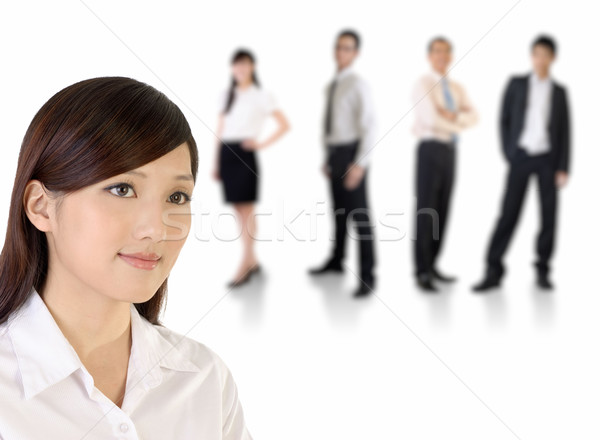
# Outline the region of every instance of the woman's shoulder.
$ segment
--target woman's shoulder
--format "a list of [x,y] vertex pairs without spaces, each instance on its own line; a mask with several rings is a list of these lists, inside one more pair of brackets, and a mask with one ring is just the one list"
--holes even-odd
[[278,107],[278,101],[272,91],[268,89],[261,87],[255,86],[257,101],[264,107],[267,112],[270,112],[274,110]]
[[210,348],[206,345],[192,338],[174,331],[162,325],[151,325],[163,340],[164,340],[175,350],[186,359],[196,366],[197,368],[202,369],[209,367],[214,367],[223,372],[228,370],[222,359]]
[[4,355],[8,355],[13,353],[11,341],[9,335],[9,324],[8,320],[6,320],[0,324],[0,359],[4,359]]

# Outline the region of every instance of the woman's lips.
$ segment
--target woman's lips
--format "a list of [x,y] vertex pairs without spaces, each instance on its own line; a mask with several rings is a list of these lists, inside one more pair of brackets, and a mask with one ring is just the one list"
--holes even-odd
[[161,257],[154,253],[138,253],[128,254],[118,253],[119,257],[126,262],[132,266],[136,268],[147,270],[152,270],[157,266],[159,261]]

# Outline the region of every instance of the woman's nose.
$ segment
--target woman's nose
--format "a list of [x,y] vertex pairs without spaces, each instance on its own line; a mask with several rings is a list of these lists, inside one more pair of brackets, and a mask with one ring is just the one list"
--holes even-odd
[[139,206],[136,215],[136,220],[134,230],[134,238],[141,240],[149,238],[154,242],[158,242],[167,239],[167,226],[164,221],[164,213],[165,209],[162,203],[144,203]]

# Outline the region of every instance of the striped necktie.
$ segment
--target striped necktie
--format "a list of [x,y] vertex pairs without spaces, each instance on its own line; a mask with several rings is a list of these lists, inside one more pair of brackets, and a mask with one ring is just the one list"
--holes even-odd
[[[445,103],[446,109],[452,112],[456,111],[455,107],[455,103],[453,98],[451,94],[447,78],[444,76],[441,80],[442,87]],[[458,140],[458,136],[453,133],[452,136],[452,141],[454,144]]]

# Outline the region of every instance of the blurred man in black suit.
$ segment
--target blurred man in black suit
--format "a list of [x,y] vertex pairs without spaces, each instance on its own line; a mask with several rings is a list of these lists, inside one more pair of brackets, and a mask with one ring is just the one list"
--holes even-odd
[[568,174],[570,142],[569,113],[566,89],[550,78],[550,67],[556,57],[556,45],[552,38],[540,35],[532,44],[532,54],[533,72],[525,76],[512,77],[506,89],[501,112],[501,137],[504,155],[510,165],[502,208],[487,254],[487,268],[484,280],[475,286],[474,291],[481,292],[498,286],[505,271],[502,261],[517,223],[530,176],[535,174],[538,182],[541,206],[541,230],[537,238],[537,259],[535,263],[538,287],[550,290],[553,286],[549,279],[549,262],[554,246],[557,199],[557,190],[566,184]]

